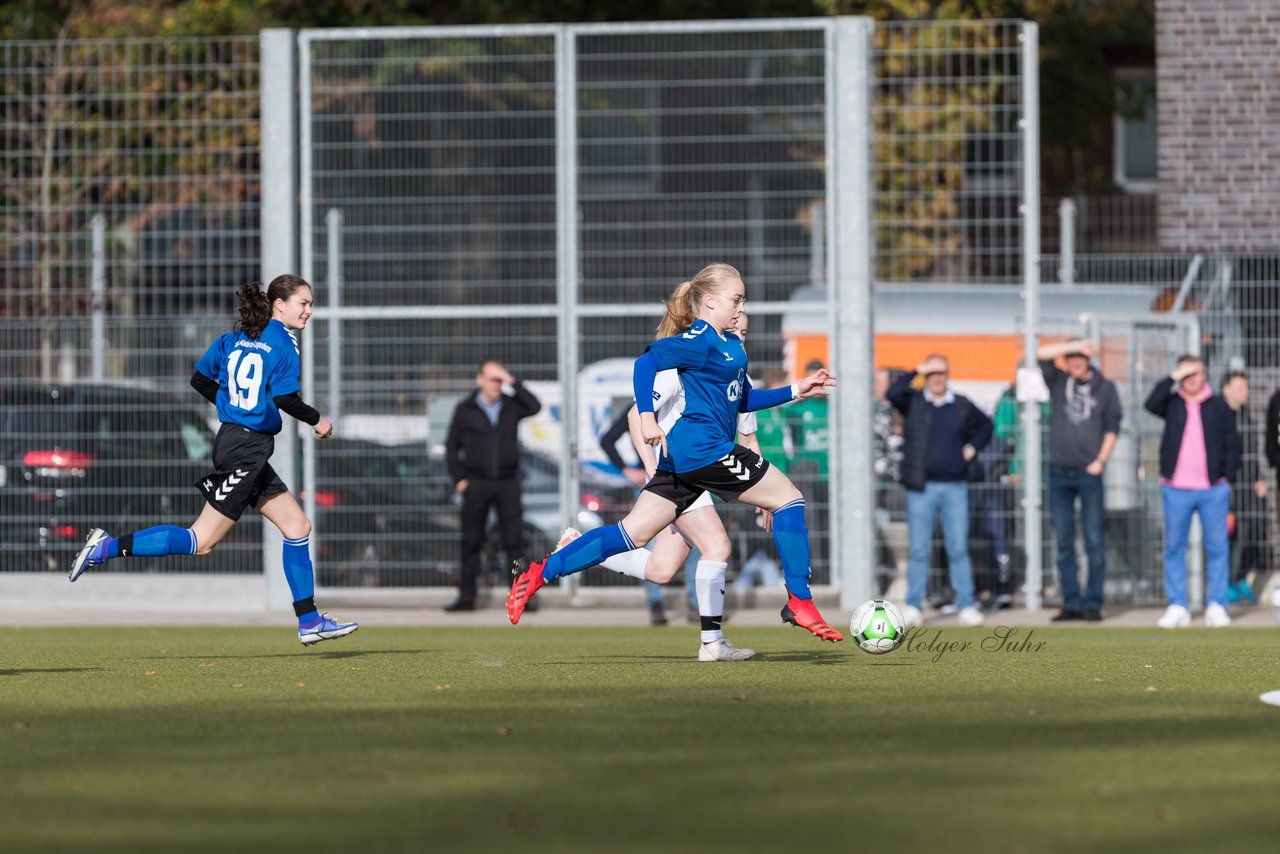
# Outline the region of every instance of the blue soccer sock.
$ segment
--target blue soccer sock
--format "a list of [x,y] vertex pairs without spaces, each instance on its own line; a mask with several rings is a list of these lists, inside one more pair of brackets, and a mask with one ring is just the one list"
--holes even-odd
[[112,538],[107,547],[106,554],[107,558],[130,556],[194,555],[197,550],[197,537],[191,529],[170,525],[160,525],[117,538]]
[[300,626],[305,627],[314,622],[318,615],[314,602],[314,578],[313,567],[309,551],[309,535],[298,538],[284,538],[282,550],[283,568],[295,605],[295,610]]
[[542,574],[545,581],[579,572],[611,556],[635,549],[635,545],[619,522],[615,525],[592,529],[547,558]]
[[810,548],[807,528],[804,517],[805,502],[801,497],[773,511],[773,538],[782,563],[786,587],[790,593],[800,599],[813,598],[809,587],[810,569]]

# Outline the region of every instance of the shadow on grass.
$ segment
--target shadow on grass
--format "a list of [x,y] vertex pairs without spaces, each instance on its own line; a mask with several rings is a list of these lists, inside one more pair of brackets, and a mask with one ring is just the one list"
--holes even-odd
[[825,651],[803,652],[798,651],[767,653],[757,653],[753,660],[765,662],[798,662],[826,666],[836,665],[847,666],[853,661],[849,656],[823,650]]
[[438,651],[425,649],[405,650],[398,649],[388,650],[333,650],[318,652],[304,648],[290,653],[255,654],[247,655],[231,655],[211,653],[206,655],[161,655],[120,659],[124,661],[187,660],[212,661],[217,660],[247,660],[280,658],[295,659],[302,655],[309,658],[338,659],[358,658],[367,656],[420,655],[430,654]]
[[70,673],[100,671],[104,668],[96,667],[76,667],[74,668],[24,668],[0,669],[0,676],[19,676],[28,674],[43,673]]
[[753,662],[806,662],[817,665],[837,665],[849,663],[847,657],[823,650],[811,652],[757,653],[751,660],[739,662],[703,662],[698,660],[696,654],[620,654],[589,656],[566,660],[540,662],[535,666],[580,666],[585,662],[632,664],[684,664],[701,669],[713,664],[734,669],[751,667]]

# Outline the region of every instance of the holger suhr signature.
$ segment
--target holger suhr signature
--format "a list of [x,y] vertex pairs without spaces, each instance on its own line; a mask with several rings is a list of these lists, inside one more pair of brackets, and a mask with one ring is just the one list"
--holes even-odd
[[936,664],[948,653],[962,653],[977,649],[982,652],[1027,653],[1041,652],[1048,645],[1048,641],[1034,641],[1034,630],[1028,630],[1023,637],[1019,627],[995,626],[989,635],[977,642],[944,639],[942,629],[931,630],[921,627],[909,629],[901,647],[910,652],[927,653]]

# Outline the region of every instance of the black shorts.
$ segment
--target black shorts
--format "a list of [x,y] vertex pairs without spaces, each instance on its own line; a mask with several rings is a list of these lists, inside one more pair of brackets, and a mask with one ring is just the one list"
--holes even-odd
[[759,482],[770,468],[769,462],[745,446],[735,445],[734,449],[727,455],[713,464],[682,474],[660,471],[655,473],[644,489],[676,504],[678,515],[688,509],[705,490],[725,500],[732,500]]
[[274,436],[255,431],[241,425],[224,423],[216,436],[213,451],[214,471],[196,483],[210,506],[231,520],[237,521],[247,507],[254,506],[263,498],[289,491],[268,462],[274,450]]

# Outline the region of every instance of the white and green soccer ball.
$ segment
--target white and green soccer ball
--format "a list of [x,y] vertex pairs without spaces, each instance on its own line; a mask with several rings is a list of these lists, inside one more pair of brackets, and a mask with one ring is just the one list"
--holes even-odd
[[870,654],[881,654],[891,652],[901,644],[905,636],[906,628],[902,615],[892,603],[883,599],[872,599],[859,606],[855,611],[851,619],[850,630],[852,637],[860,649]]

